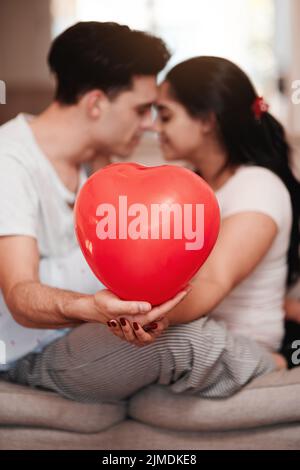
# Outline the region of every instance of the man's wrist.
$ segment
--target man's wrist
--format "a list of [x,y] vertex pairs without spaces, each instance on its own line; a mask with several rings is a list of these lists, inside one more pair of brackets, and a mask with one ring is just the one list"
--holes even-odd
[[62,315],[68,320],[79,320],[83,322],[93,322],[106,323],[105,319],[97,307],[95,301],[94,295],[78,294],[78,297],[72,299],[64,303],[63,308]]

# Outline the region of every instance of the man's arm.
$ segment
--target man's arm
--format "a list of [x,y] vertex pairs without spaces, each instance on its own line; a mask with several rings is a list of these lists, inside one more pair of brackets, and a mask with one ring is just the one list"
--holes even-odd
[[111,292],[105,289],[98,292],[94,295],[81,294],[76,292],[51,287],[40,283],[39,275],[39,254],[36,238],[28,236],[1,236],[0,241],[0,286],[6,303],[15,320],[24,327],[52,329],[75,326],[84,322],[97,322],[105,324],[110,320],[118,316],[135,315],[143,325],[162,317],[186,296],[186,290],[180,293],[169,301],[152,309],[151,303],[139,301],[123,301]]
[[6,303],[15,320],[23,326],[33,328],[63,328],[90,321],[105,323],[110,319],[118,315],[140,313],[145,306],[145,311],[150,311],[151,305],[146,302],[130,302],[120,300],[110,292],[106,290],[101,291],[94,295],[88,295],[56,288],[41,284],[39,278],[39,253],[36,239],[28,236],[1,236],[0,241],[0,285]]

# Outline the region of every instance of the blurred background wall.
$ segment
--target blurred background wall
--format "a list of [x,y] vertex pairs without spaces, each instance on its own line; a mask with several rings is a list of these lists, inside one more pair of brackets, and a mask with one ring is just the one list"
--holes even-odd
[[6,105],[0,105],[0,123],[15,116],[20,111],[36,113],[43,109],[52,97],[52,84],[46,64],[46,56],[51,40],[51,25],[52,21],[50,9],[50,0],[0,0],[0,79],[6,83]]
[[[150,31],[163,37],[169,45],[173,53],[169,66],[193,55],[219,55],[234,61],[250,75],[258,90],[270,104],[271,110],[285,125],[294,150],[295,172],[300,172],[300,90],[297,95],[299,99],[293,99],[296,84],[300,77],[300,0],[119,0],[0,0],[0,74],[2,97],[0,107],[0,125],[20,112],[37,113],[47,106],[53,95],[53,82],[47,69],[46,56],[52,39],[64,29],[77,21],[84,20],[115,21],[127,24],[131,27]],[[151,135],[146,135],[140,147],[132,157],[146,163],[156,164],[161,160],[155,138]],[[2,98],[5,88],[5,100]]]

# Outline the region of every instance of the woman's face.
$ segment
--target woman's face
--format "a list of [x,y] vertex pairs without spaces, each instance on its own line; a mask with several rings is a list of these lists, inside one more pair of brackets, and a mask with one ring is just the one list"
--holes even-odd
[[170,88],[169,83],[166,81],[160,85],[157,103],[158,109],[158,115],[155,126],[155,130],[159,133],[161,149],[166,160],[186,160],[193,161],[199,153],[205,152],[206,138],[208,129],[207,124],[203,122],[198,118],[192,117],[187,111],[184,106],[174,99],[169,92]]

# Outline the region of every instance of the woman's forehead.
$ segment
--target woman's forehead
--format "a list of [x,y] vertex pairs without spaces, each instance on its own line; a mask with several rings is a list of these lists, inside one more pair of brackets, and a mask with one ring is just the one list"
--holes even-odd
[[170,93],[170,86],[168,82],[167,81],[163,81],[158,87],[158,102],[161,104],[166,104],[171,102],[174,101]]

